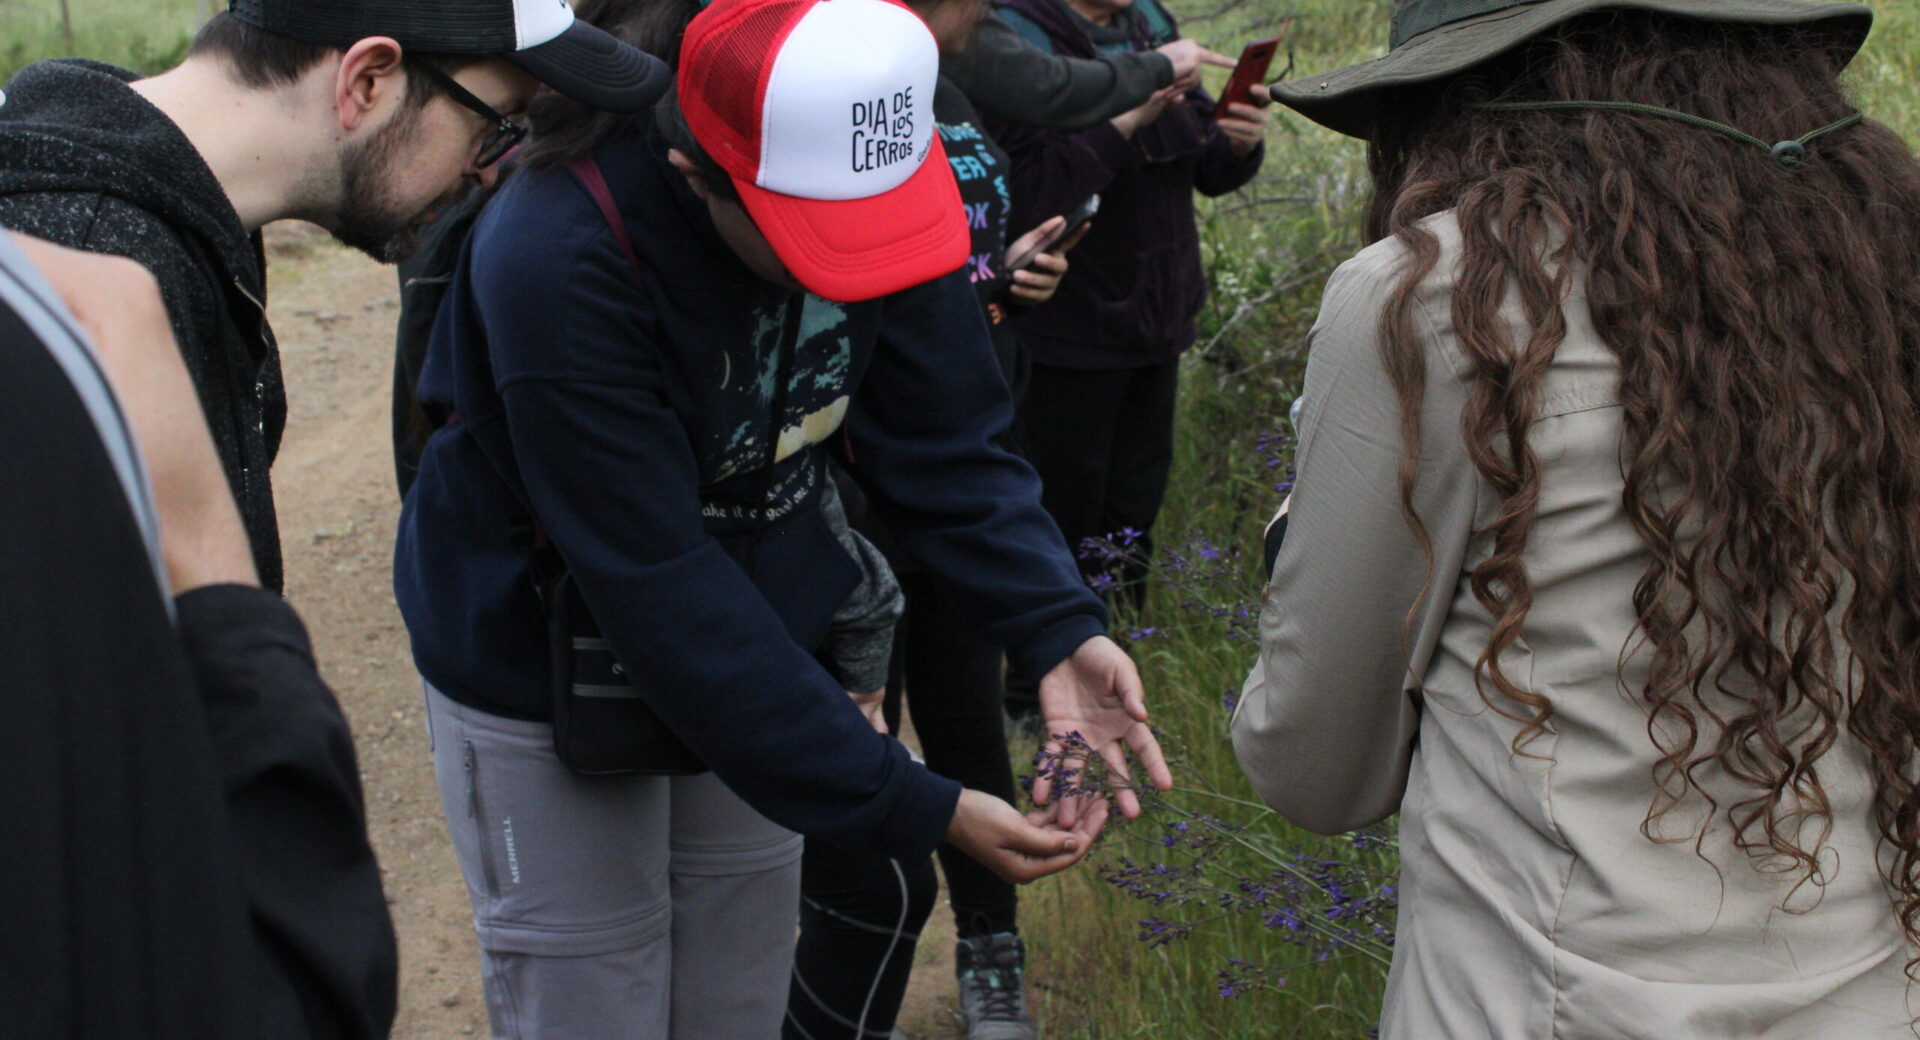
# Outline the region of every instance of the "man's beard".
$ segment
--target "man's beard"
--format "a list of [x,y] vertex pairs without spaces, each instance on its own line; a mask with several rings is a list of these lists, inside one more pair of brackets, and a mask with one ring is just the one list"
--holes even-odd
[[413,136],[422,107],[413,107],[399,115],[370,140],[349,145],[341,158],[341,197],[334,234],[339,241],[383,263],[398,263],[411,255],[420,247],[420,217],[425,213],[453,204],[466,194],[467,186],[462,181],[424,210],[415,213],[397,214],[387,197],[387,187],[398,155]]

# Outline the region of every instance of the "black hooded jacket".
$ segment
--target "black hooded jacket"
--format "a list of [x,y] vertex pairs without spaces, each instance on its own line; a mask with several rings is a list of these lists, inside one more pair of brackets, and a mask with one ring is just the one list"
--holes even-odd
[[282,562],[269,474],[285,426],[286,404],[278,351],[265,315],[264,259],[257,236],[249,235],[212,172],[176,124],[128,86],[136,74],[79,58],[29,64],[8,85],[0,113],[0,226],[80,249],[129,257],[147,267],[159,281],[174,329],[247,529],[262,585],[279,592],[283,584]]

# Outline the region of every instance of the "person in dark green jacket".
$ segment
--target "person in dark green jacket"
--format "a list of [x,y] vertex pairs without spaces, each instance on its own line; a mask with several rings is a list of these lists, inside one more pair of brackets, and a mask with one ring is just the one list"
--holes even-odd
[[1201,65],[1231,67],[1235,62],[1189,39],[1175,39],[1145,50],[1105,53],[1089,57],[1063,55],[1037,47],[996,14],[983,18],[965,48],[942,55],[942,75],[952,80],[983,115],[1010,122],[1068,130],[1086,129],[1143,104],[1155,92],[1177,85],[1196,86]]

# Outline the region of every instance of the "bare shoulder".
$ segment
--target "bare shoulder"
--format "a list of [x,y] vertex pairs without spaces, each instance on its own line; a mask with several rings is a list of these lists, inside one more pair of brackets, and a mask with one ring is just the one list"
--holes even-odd
[[129,358],[152,357],[174,368],[181,364],[158,281],[148,268],[129,258],[74,249],[22,235],[14,235],[13,240],[60,297],[91,340],[110,371]]
[[73,291],[86,295],[157,289],[157,282],[146,267],[127,257],[75,249],[29,235],[16,233],[11,237],[21,250],[63,295]]

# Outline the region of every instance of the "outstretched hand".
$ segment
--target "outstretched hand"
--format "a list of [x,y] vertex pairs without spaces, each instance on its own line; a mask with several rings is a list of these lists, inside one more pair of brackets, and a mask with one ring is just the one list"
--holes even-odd
[[[1115,800],[1123,815],[1130,819],[1140,815],[1138,794],[1125,783],[1131,780],[1126,754],[1130,749],[1146,771],[1148,781],[1158,790],[1168,790],[1173,782],[1163,753],[1149,727],[1143,687],[1133,660],[1110,639],[1100,635],[1084,643],[1043,678],[1039,686],[1039,702],[1049,737],[1045,750],[1054,757],[1066,755],[1069,768],[1076,767],[1064,738],[1075,732],[1106,764],[1108,775],[1124,782],[1114,790]],[[1089,804],[1085,799],[1067,798],[1058,803],[1059,822],[1072,829]],[[1034,784],[1033,797],[1037,805],[1049,804],[1053,778],[1043,771]]]
[[1023,816],[1015,807],[994,796],[971,789],[963,791],[945,836],[947,841],[1010,884],[1024,884],[1063,870],[1080,861],[1090,849],[1108,817],[1104,801],[1081,813],[1072,823],[1062,822],[1059,808],[1050,808]]

